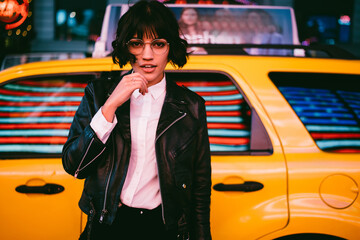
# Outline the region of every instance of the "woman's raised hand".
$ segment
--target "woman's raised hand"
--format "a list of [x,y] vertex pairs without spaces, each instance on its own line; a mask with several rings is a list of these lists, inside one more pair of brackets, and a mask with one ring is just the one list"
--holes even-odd
[[117,108],[127,101],[135,90],[138,89],[141,94],[144,95],[149,91],[147,86],[148,82],[145,77],[138,73],[133,73],[123,77],[103,106],[102,109],[102,113],[108,122],[112,122],[114,118],[115,112]]

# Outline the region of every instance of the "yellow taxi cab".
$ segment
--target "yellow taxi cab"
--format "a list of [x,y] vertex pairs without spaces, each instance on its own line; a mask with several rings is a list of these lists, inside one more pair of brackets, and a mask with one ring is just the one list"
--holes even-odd
[[[212,156],[211,230],[214,240],[246,239],[360,239],[360,201],[359,197],[360,171],[360,88],[360,60],[262,56],[228,55],[192,55],[183,69],[174,69],[171,65],[167,65],[167,77],[195,91],[206,100],[207,117]],[[12,67],[0,72],[0,218],[0,240],[27,239],[77,239],[86,223],[86,217],[77,206],[84,182],[64,173],[61,160],[61,151],[74,115],[88,81],[111,81],[125,71],[129,70],[130,66],[121,69],[108,58],[33,63]]]

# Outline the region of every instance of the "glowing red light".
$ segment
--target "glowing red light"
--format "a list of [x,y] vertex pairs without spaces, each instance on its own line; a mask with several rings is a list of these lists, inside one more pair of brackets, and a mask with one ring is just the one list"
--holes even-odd
[[346,15],[342,15],[338,21],[340,25],[350,25],[351,20],[350,16]]
[[0,3],[0,21],[7,23],[9,23],[5,25],[5,29],[7,30],[15,28],[21,25],[26,19],[28,15],[29,9],[29,1],[27,0],[23,0],[23,3],[21,4],[16,0],[5,0],[1,2]]

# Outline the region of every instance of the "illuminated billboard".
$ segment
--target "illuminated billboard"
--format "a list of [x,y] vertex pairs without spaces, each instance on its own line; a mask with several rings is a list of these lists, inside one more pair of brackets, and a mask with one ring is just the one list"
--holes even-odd
[[[293,9],[289,7],[267,6],[246,6],[224,5],[176,4],[166,4],[174,13],[179,23],[183,37],[187,40],[189,44],[293,44],[299,44],[298,35]],[[105,13],[100,40],[96,42],[93,57],[103,57],[108,55],[112,51],[112,47],[111,43],[115,38],[117,23],[120,17],[129,9],[129,5],[125,4],[114,4],[108,6]],[[250,51],[261,51],[263,50],[254,48]],[[273,48],[269,51],[276,51]],[[272,53],[263,53],[267,55]],[[253,54],[260,54],[254,52]]]

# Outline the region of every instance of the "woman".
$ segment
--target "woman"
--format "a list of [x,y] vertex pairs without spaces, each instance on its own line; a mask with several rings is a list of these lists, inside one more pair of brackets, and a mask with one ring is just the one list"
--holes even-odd
[[166,79],[164,69],[168,62],[181,68],[187,61],[187,42],[179,37],[179,26],[172,12],[161,3],[154,1],[140,1],[130,8],[128,12],[119,20],[116,37],[113,43],[114,50],[112,54],[114,62],[122,67],[129,62],[133,69],[115,83],[107,81],[94,81],[89,83],[85,90],[85,94],[72,123],[68,139],[63,148],[63,166],[68,173],[78,178],[86,178],[83,193],[79,203],[80,209],[88,215],[88,221],[85,230],[79,239],[187,239],[211,239],[209,217],[211,182],[210,156],[204,100],[196,94]]
[[196,9],[194,8],[190,8],[186,7],[182,9],[179,21],[179,25],[181,30],[184,35],[185,39],[190,43],[202,43],[203,39],[203,34],[199,20],[199,15]]

